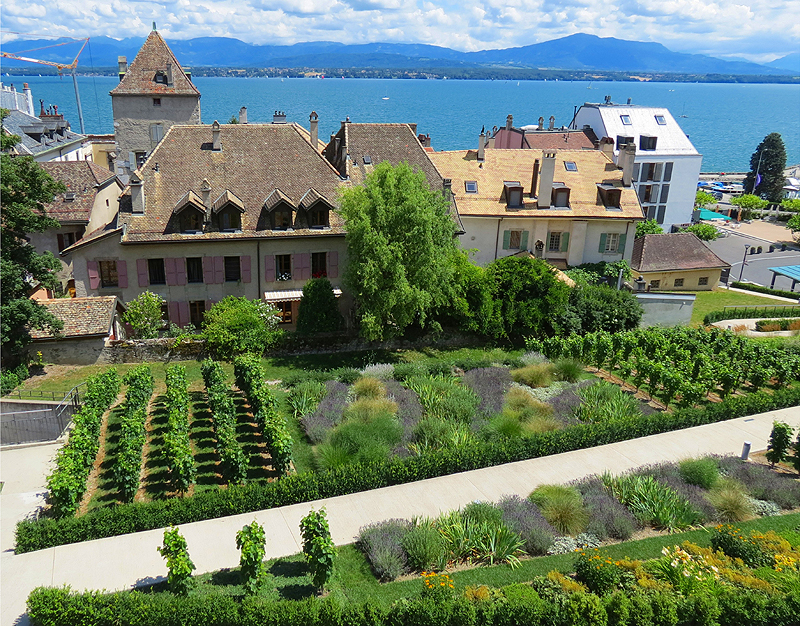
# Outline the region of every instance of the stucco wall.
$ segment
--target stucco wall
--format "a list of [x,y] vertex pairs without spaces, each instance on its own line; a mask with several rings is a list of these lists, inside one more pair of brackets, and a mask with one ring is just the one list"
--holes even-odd
[[644,311],[640,323],[640,327],[655,326],[669,326],[686,325],[690,323],[696,296],[692,294],[644,293],[637,293],[636,296]]
[[[719,283],[721,275],[721,269],[710,269],[706,270],[681,271],[669,272],[652,272],[642,273],[633,271],[634,278],[641,276],[644,278],[648,285],[654,280],[659,280],[660,282],[658,289],[673,291],[710,291],[717,287]],[[682,287],[674,286],[675,279],[684,278],[684,283]],[[708,280],[708,284],[704,286],[699,284],[699,277],[706,277]]]

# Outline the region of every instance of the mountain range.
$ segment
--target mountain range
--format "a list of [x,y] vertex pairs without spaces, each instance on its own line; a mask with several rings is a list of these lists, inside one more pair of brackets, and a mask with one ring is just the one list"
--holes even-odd
[[[233,38],[211,37],[167,41],[181,63],[186,67],[374,68],[454,68],[483,67],[699,74],[800,75],[800,54],[794,53],[765,65],[739,60],[725,60],[705,55],[673,52],[659,43],[623,40],[580,33],[549,41],[515,48],[463,52],[435,45],[392,43],[347,44],[331,42],[307,42],[290,45],[254,45]],[[116,39],[101,36],[92,38],[80,58],[80,67],[116,67],[118,56],[126,56],[131,62],[145,38]],[[42,60],[70,62],[80,45],[38,49],[68,40],[20,40],[4,43],[3,51],[25,55],[24,51],[38,48],[31,54]],[[3,58],[3,67],[17,67],[26,63]]]

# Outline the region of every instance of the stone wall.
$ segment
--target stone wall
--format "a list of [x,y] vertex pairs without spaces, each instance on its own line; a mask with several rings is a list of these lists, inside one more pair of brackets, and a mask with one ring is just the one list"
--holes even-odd
[[105,337],[92,337],[87,338],[35,341],[29,345],[28,350],[29,354],[35,354],[40,350],[44,362],[66,365],[89,365],[102,362],[101,358],[105,348]]

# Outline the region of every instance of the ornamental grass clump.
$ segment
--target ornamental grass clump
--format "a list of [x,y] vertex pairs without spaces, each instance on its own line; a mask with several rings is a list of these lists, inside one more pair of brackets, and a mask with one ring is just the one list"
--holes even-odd
[[481,400],[472,390],[462,385],[454,378],[445,376],[416,376],[405,381],[405,386],[416,393],[427,417],[454,421],[469,425]]
[[584,366],[582,362],[576,359],[566,358],[555,360],[553,367],[554,377],[558,380],[574,383],[578,381],[584,373]]
[[407,556],[408,564],[411,569],[419,571],[436,568],[442,568],[445,564],[445,541],[439,530],[430,523],[422,523],[412,528],[402,539],[402,546]]
[[562,535],[577,535],[585,530],[589,520],[588,513],[584,506],[582,497],[577,488],[560,485],[542,485],[530,494],[529,499],[540,508],[545,519]]
[[382,382],[376,378],[368,376],[363,376],[354,383],[351,389],[353,394],[356,399],[376,399],[386,397],[386,389]]
[[641,418],[642,414],[638,401],[630,394],[626,393],[618,386],[601,380],[576,392],[582,399],[581,404],[575,410],[576,417],[583,422],[606,422],[610,421]]
[[522,368],[512,370],[511,374],[514,381],[534,388],[547,387],[553,382],[554,376],[554,366],[550,363],[539,363],[528,365]]
[[716,462],[713,458],[707,457],[695,459],[688,459],[679,463],[679,469],[680,475],[686,483],[708,489],[712,489],[719,478],[719,470]]
[[733,479],[723,478],[718,481],[708,494],[708,498],[717,511],[717,520],[724,522],[738,522],[750,519],[754,516],[754,509],[743,489],[742,485]]

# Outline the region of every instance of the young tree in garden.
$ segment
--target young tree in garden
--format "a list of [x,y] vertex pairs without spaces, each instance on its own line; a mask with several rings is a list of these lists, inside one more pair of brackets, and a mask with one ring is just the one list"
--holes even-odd
[[266,349],[278,343],[282,335],[278,325],[277,309],[270,304],[257,300],[249,300],[245,297],[227,296],[205,313],[203,324],[203,334],[210,352],[222,359],[232,361],[235,356],[246,353],[263,354]]
[[719,233],[713,225],[704,223],[698,223],[681,230],[681,232],[690,232],[695,234],[701,241],[713,241],[717,238]]
[[251,524],[245,526],[236,534],[236,546],[241,551],[240,560],[240,572],[243,586],[246,593],[251,595],[257,593],[264,583],[266,578],[266,568],[264,563],[266,538],[264,528],[254,520]]
[[772,467],[786,459],[788,450],[791,443],[792,429],[789,425],[783,422],[774,421],[768,445],[767,451],[765,455],[767,460],[771,463]]
[[664,232],[663,228],[658,223],[655,219],[647,219],[649,220],[637,222],[635,238],[640,238],[647,234],[663,234]]
[[334,332],[341,328],[343,320],[338,308],[337,301],[330,281],[326,278],[315,278],[306,282],[303,288],[303,294],[299,304],[297,330],[298,334],[310,334],[324,332]]
[[786,152],[783,140],[779,133],[769,133],[757,147],[750,160],[750,170],[744,181],[745,192],[758,196],[765,195],[767,200],[774,202],[780,202],[783,196],[783,188],[785,184]]
[[160,329],[164,327],[164,322],[162,318],[162,307],[164,300],[156,294],[149,291],[144,291],[128,304],[128,308],[123,314],[123,321],[132,327],[135,338],[140,339],[153,339],[158,338]]
[[317,511],[312,510],[300,521],[301,533],[303,544],[302,548],[312,576],[312,582],[317,589],[322,590],[332,577],[334,565],[335,549],[331,537],[325,509]]
[[[5,152],[19,142],[19,137],[0,133],[3,152],[0,156],[0,240],[0,308],[2,344],[2,363],[4,367],[14,367],[21,362],[26,347],[31,340],[29,328],[60,330],[64,325],[44,307],[28,297],[32,287],[39,285],[53,289],[57,283],[55,273],[60,267],[59,261],[49,252],[40,253],[27,242],[27,234],[43,232],[50,228],[58,228],[59,223],[46,215],[44,205],[51,202],[56,194],[66,189],[63,183],[53,180],[38,163],[28,156],[12,156]],[[8,111],[0,110],[0,116],[5,117]]]
[[424,175],[404,163],[395,167],[382,161],[368,177],[365,185],[351,187],[342,193],[340,212],[346,223],[349,262],[343,278],[356,300],[356,314],[359,321],[361,335],[370,340],[377,340],[400,335],[413,323],[436,328],[431,322],[432,314],[449,304],[453,294],[454,256],[457,252],[456,225],[450,214],[449,205],[440,192],[431,190]]
[[177,595],[187,595],[193,586],[192,571],[196,568],[189,556],[186,540],[180,533],[178,527],[171,527],[164,530],[163,545],[156,548],[158,552],[166,559],[169,572],[167,581],[170,591]]

